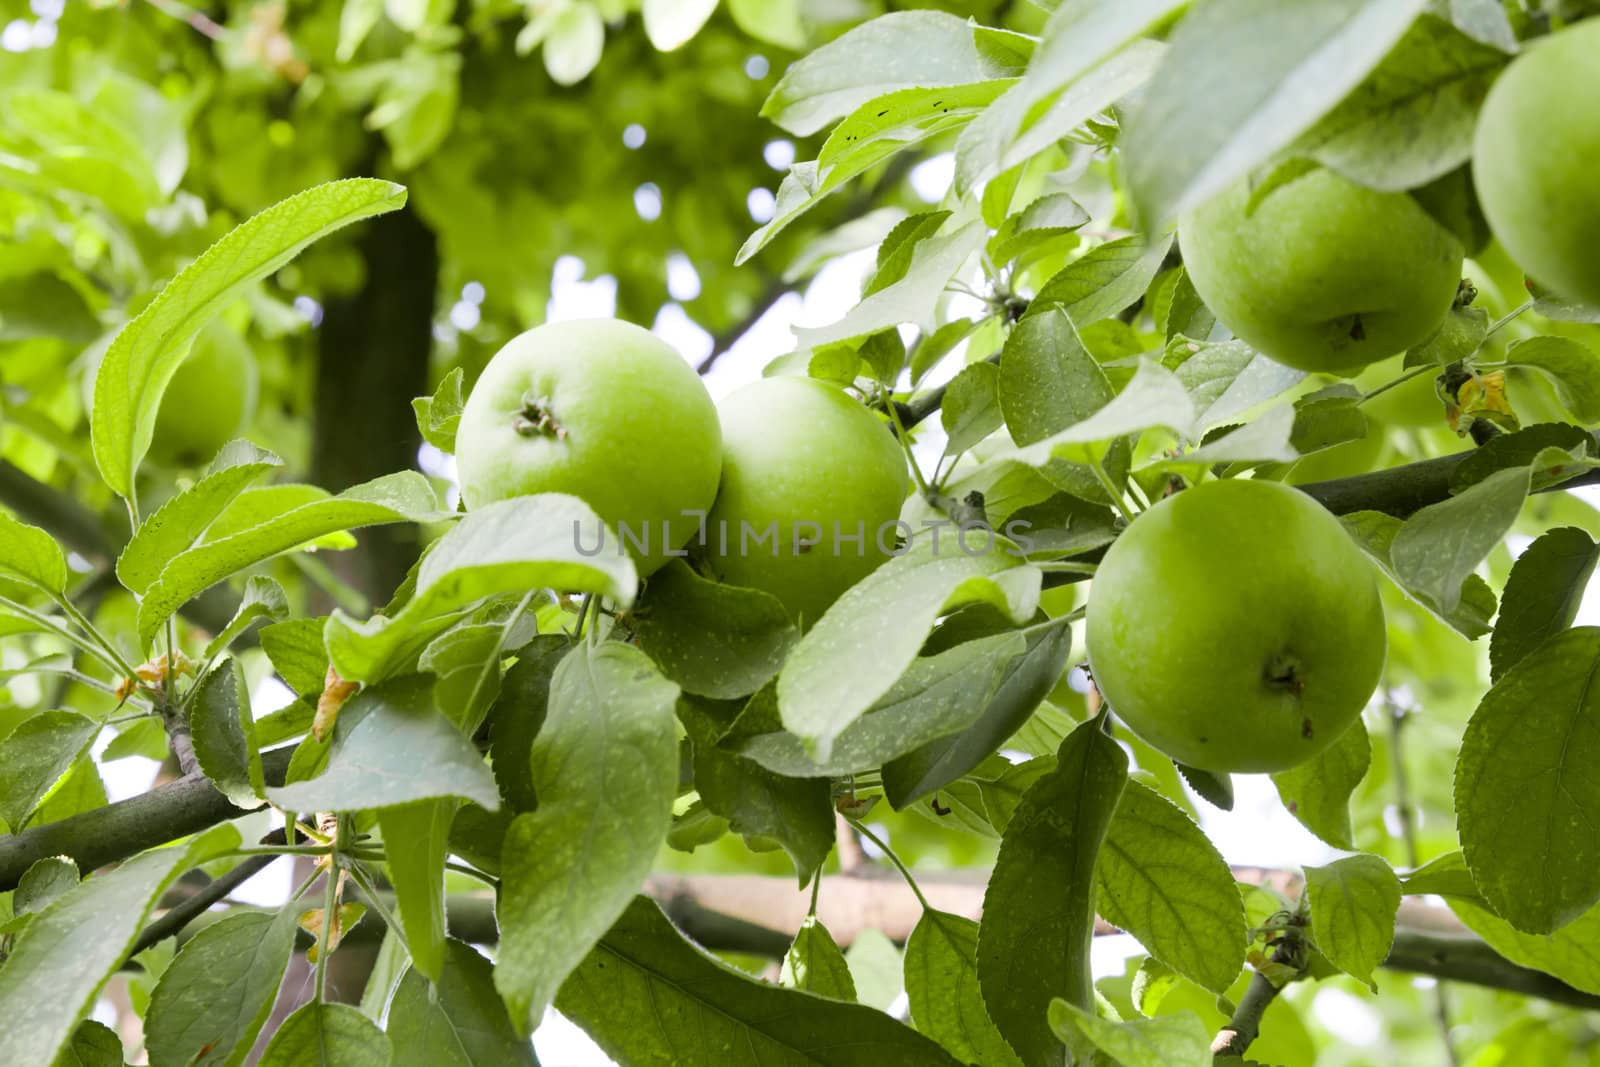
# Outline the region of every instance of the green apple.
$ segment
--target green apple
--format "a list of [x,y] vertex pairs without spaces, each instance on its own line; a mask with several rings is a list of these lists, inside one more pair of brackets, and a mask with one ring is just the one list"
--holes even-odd
[[1277,362],[1311,372],[1350,372],[1428,339],[1450,308],[1461,276],[1463,250],[1460,242],[1405,193],[1385,193],[1368,189],[1320,167],[1253,196],[1249,181],[1243,181],[1180,217],[1179,238],[1186,268],[1199,295],[1220,320],[1239,337]]
[[1274,482],[1228,479],[1178,492],[1137,517],[1106,553],[1091,586],[1086,620],[1088,653],[1093,679],[1110,708],[1144,739],[1179,762],[1218,772],[1277,772],[1312,758],[1356,720],[1380,680],[1386,649],[1384,615],[1372,566],[1335,517],[1299,491]]
[[218,318],[203,329],[169,382],[157,414],[148,456],[157,463],[169,467],[198,467],[210,462],[225,444],[242,434],[255,411],[258,388],[258,369],[246,339]]
[[463,499],[470,509],[517,496],[549,492],[568,493],[587,501],[610,531],[578,531],[580,550],[629,551],[642,577],[652,573],[697,533],[716,493],[721,465],[721,439],[716,409],[699,377],[677,351],[644,328],[616,320],[577,320],[547,324],[517,335],[496,353],[475,383],[462,412],[456,438],[456,461]]
[[836,387],[805,377],[772,377],[744,387],[727,396],[718,407],[722,422],[724,455],[721,485],[709,521],[704,563],[718,580],[765,591],[777,597],[804,627],[814,622],[838,596],[882,563],[895,548],[896,523],[907,491],[906,459],[886,423]]
[[1473,144],[1472,168],[1480,203],[1495,235],[1532,278],[1571,299],[1600,305],[1600,200],[1594,188],[1600,168],[1600,20],[1590,20],[1530,45],[1494,83],[1479,116]]

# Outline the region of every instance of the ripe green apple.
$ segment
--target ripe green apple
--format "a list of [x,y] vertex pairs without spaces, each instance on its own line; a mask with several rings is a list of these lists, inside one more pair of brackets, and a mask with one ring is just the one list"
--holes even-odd
[[1183,763],[1218,772],[1275,772],[1299,764],[1329,746],[1358,716],[1380,680],[1386,649],[1384,617],[1373,568],[1336,518],[1299,491],[1274,482],[1228,479],[1178,492],[1137,517],[1108,550],[1093,579],[1087,611],[1087,643],[1092,676],[1107,704],[1143,739]]
[[729,394],[719,405],[725,449],[721,485],[710,517],[704,561],[715,577],[730,584],[760,589],[777,597],[804,627],[814,622],[837,597],[884,561],[895,546],[895,524],[906,496],[907,474],[903,453],[885,423],[838,388],[807,377],[765,378]]
[[1428,339],[1452,304],[1461,275],[1463,252],[1460,242],[1405,193],[1382,193],[1362,187],[1327,169],[1315,169],[1263,193],[1252,208],[1250,182],[1243,181],[1180,217],[1179,240],[1189,277],[1207,306],[1239,337],[1277,362],[1310,372],[1350,372]]
[[187,357],[170,379],[157,414],[148,457],[166,467],[198,467],[210,462],[223,445],[241,435],[255,411],[258,387],[258,369],[246,339],[218,318],[198,334]]
[[1600,199],[1595,192],[1596,173],[1600,173],[1600,31],[1600,21],[1592,19],[1531,45],[1495,82],[1480,113],[1474,139],[1472,167],[1479,199],[1493,232],[1522,267],[1538,281],[1573,300],[1600,304]]
[[494,355],[476,382],[463,409],[456,437],[456,461],[463,499],[470,509],[517,496],[548,492],[568,493],[586,500],[611,531],[579,531],[580,549],[591,553],[604,536],[604,552],[619,552],[624,543],[642,577],[651,574],[695,534],[716,493],[721,463],[721,439],[716,409],[699,377],[675,349],[645,329],[618,320],[577,320],[546,324],[514,337]]

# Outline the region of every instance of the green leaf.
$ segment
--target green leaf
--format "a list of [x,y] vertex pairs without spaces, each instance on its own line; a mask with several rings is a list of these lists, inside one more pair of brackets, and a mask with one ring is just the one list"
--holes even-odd
[[141,600],[138,619],[140,638],[147,645],[169,617],[193,597],[236,572],[331,533],[376,524],[426,520],[437,517],[437,498],[426,478],[415,471],[385,476],[355,487],[335,496],[306,502],[264,522],[197,545],[172,557]]
[[941,789],[971,771],[997,749],[1025,723],[1064,674],[1071,647],[1071,626],[1061,625],[1029,635],[1026,648],[1004,665],[997,686],[974,722],[959,733],[934,740],[883,765],[882,775],[886,797],[897,810],[905,810],[910,804]]
[[[582,81],[598,64],[603,53],[605,28],[603,17],[592,4],[583,3],[570,5],[556,10],[543,41],[542,59],[547,72],[556,85],[571,86]],[[519,35],[518,46],[523,43]]]
[[418,662],[419,669],[436,675],[435,700],[446,716],[466,734],[474,734],[496,698],[502,683],[501,659],[530,641],[537,633],[537,616],[508,599],[491,604],[432,640],[423,651]]
[[432,984],[414,967],[404,974],[390,1004],[388,1031],[395,1048],[394,1067],[539,1067],[530,1043],[518,1035],[494,987],[492,963],[470,945],[453,939],[445,942],[442,975]]
[[1158,272],[1172,244],[1172,239],[1169,235],[1148,244],[1140,237],[1123,238],[1098,245],[1049,279],[1030,303],[1025,318],[1056,308],[1065,312],[1080,329],[1117,314],[1143,296]]
[[1562,423],[1539,423],[1515,431],[1494,436],[1482,445],[1465,454],[1463,459],[1450,471],[1450,491],[1459,494],[1498,471],[1516,467],[1533,467],[1549,449],[1567,452],[1570,457],[1582,457],[1595,451],[1595,440],[1591,434],[1580,427]]
[[793,328],[797,341],[803,347],[816,348],[836,342],[848,341],[907,323],[916,325],[927,334],[937,327],[937,312],[942,300],[945,286],[983,242],[987,229],[979,222],[974,221],[916,242],[904,276],[892,284],[866,297],[842,318],[831,324],[816,328]]
[[646,34],[651,43],[658,51],[667,52],[681,47],[695,36],[716,8],[718,0],[642,0],[642,14]]
[[190,723],[195,754],[201,769],[217,788],[236,806],[247,810],[261,806],[264,783],[245,676],[238,660],[230,659],[211,670],[199,684],[197,694],[191,706]]
[[1083,421],[1112,401],[1117,396],[1103,368],[1085,349],[1072,319],[1059,308],[1023,318],[1012,330],[1002,349],[997,381],[997,399],[1009,432],[1018,445],[1031,445]]
[[1600,663],[1600,628],[1580,627],[1556,635],[1522,657],[1486,693],[1465,729],[1456,770],[1455,806],[1462,849],[1479,890],[1492,908],[1516,928],[1534,934],[1550,933],[1589,909],[1600,897],[1600,842],[1592,828],[1600,823],[1600,784],[1591,771],[1600,757],[1600,689],[1594,682]]
[[1259,404],[1282,394],[1302,381],[1306,373],[1282,365],[1256,352],[1241,341],[1233,340],[1210,343],[1179,336],[1168,344],[1162,364],[1172,370],[1188,391],[1199,414],[1197,422],[1200,427],[1211,427],[1235,420]]
[[458,803],[452,798],[416,801],[379,810],[378,822],[384,845],[390,881],[395,889],[399,915],[415,970],[435,981],[439,981],[445,958],[445,867],[450,827]]
[[444,453],[454,453],[456,435],[464,403],[462,392],[463,373],[461,367],[454,367],[441,381],[433,396],[413,398],[412,404],[419,432],[425,441]]
[[503,799],[512,811],[531,811],[538,805],[530,759],[533,743],[546,718],[551,679],[557,664],[574,646],[566,635],[550,634],[537,637],[519,650],[517,660],[507,671],[489,716],[490,728],[490,762]]
[[749,758],[716,747],[724,727],[701,700],[680,700],[678,711],[692,742],[694,784],[708,810],[728,820],[731,829],[742,835],[775,839],[794,862],[800,885],[807,885],[822,865],[834,845],[835,821],[830,782],[825,778],[793,778],[773,773]]
[[856,1001],[856,991],[849,964],[826,928],[814,915],[809,915],[803,922],[783,960],[780,981],[782,985],[842,1001]]
[[1523,551],[1512,568],[1502,596],[1501,610],[1490,644],[1491,679],[1498,681],[1509,669],[1552,636],[1572,625],[1600,555],[1600,547],[1582,530],[1571,526],[1548,530]]
[[[1485,308],[1468,306],[1449,310],[1434,334],[1421,344],[1408,350],[1402,365],[1407,370],[1419,366],[1442,367],[1470,357],[1481,347],[1488,335],[1489,317]],[[1445,218],[1439,220],[1449,225]]]
[[390,1038],[356,1008],[344,1004],[313,1001],[296,1010],[276,1032],[259,1060],[260,1067],[387,1067],[392,1062],[393,1048]]
[[777,46],[786,50],[796,52],[805,50],[807,35],[802,22],[802,0],[728,0],[728,8],[733,19],[740,29],[754,38]]
[[1460,602],[1454,611],[1446,612],[1406,587],[1397,576],[1390,557],[1391,547],[1403,524],[1399,519],[1381,512],[1361,511],[1341,517],[1341,521],[1356,541],[1390,579],[1415,603],[1444,623],[1472,640],[1490,631],[1489,620],[1494,616],[1497,606],[1494,592],[1479,575],[1469,574],[1462,586]]
[[891,13],[861,24],[792,64],[767,99],[760,113],[793,134],[807,136],[873,100],[900,89],[954,86],[1014,75],[1020,71],[979,52],[971,24],[953,15],[928,10]]
[[554,669],[547,718],[532,747],[532,768],[538,808],[513,820],[502,850],[502,885],[497,912],[502,937],[494,981],[521,1032],[535,1027],[563,982],[626,907],[648,875],[670,825],[678,778],[678,755],[674,709],[679,689],[659,674],[644,654],[629,646],[610,642],[573,649]]
[[66,1046],[61,1050],[51,1067],[124,1067],[124,1054],[121,1040],[117,1033],[104,1024],[87,1018],[77,1024]]
[[1171,36],[1167,54],[1122,132],[1127,178],[1145,228],[1154,230],[1225,189],[1305,131],[1366,78],[1407,30],[1427,0],[1305,0],[1289,6],[1273,0],[1213,0],[1192,10]]
[[167,383],[186,354],[193,338],[222,308],[242,294],[245,287],[279,269],[313,241],[355,221],[403,207],[407,193],[402,186],[372,179],[351,179],[321,184],[277,203],[240,224],[179,273],[140,314],[118,333],[98,368],[91,422],[94,457],[102,478],[118,495],[133,499],[135,473],[152,439],[156,414]]
[[1546,335],[1515,341],[1506,348],[1505,362],[1511,365],[1533,367],[1553,380],[1561,403],[1582,422],[1591,424],[1600,420],[1600,357],[1588,346],[1571,338]]
[[1008,662],[1025,649],[1024,639],[1012,631],[965,643],[936,655],[918,658],[881,700],[837,736],[828,758],[813,758],[800,739],[779,730],[745,735],[738,727],[753,723],[771,726],[770,690],[758,695],[735,730],[741,738],[733,744],[740,752],[778,774],[794,777],[843,776],[868,771],[917,747],[967,728],[993,697]]
[[1399,880],[1387,863],[1377,856],[1362,854],[1341,859],[1322,867],[1308,866],[1304,868],[1313,942],[1331,964],[1377,990],[1371,973],[1388,955],[1393,941],[1396,917],[1401,895]]
[[78,869],[74,861],[64,856],[42,858],[30,865],[19,880],[12,898],[11,905],[14,917],[35,914],[78,885],[80,880]]
[[[937,550],[931,539],[883,565],[843,594],[793,649],[777,680],[777,694],[783,726],[803,741],[816,760],[828,760],[835,739],[890,691],[915,659],[924,639],[940,615],[964,603],[989,602],[1020,624],[1033,616],[1042,575],[1000,548],[976,556]],[[881,623],[888,616],[898,620],[892,628]]]
[[1089,417],[1047,437],[1019,449],[1014,456],[1019,462],[1041,466],[1057,455],[1080,461],[1094,454],[1088,447],[1125,435],[1156,427],[1167,427],[1182,436],[1190,436],[1195,428],[1196,411],[1186,389],[1175,375],[1147,357],[1141,356],[1133,377],[1116,397]]
[[[779,186],[773,218],[752,233],[735,256],[735,265],[743,264],[795,220],[837,189],[889,157],[943,132],[957,128],[979,114],[1009,83],[989,80],[972,85],[909,89],[865,102],[830,135],[817,160],[794,165]],[[888,272],[881,271],[863,295],[869,294],[904,276],[912,249],[909,244]],[[882,258],[897,247],[886,239],[880,248],[880,268],[886,265]],[[949,212],[928,212],[919,217],[943,220]]]
[[900,949],[882,931],[868,927],[859,931],[845,954],[856,990],[858,1003],[888,1013],[904,991],[903,973],[904,967]]
[[98,731],[98,725],[86,717],[70,711],[46,710],[26,719],[0,742],[0,766],[5,769],[0,781],[0,817],[14,832],[19,832],[39,804],[58,784],[88,748]]
[[574,531],[598,529],[602,521],[578,498],[562,494],[540,494],[509,499],[472,511],[435,544],[420,566],[414,595],[397,614],[357,622],[338,610],[329,619],[323,635],[333,664],[346,680],[376,681],[401,668],[431,640],[458,619],[460,611],[489,595],[524,592],[534,588],[597,593],[624,608],[632,604],[638,580],[631,559],[617,552],[587,556],[580,552]]
[[939,420],[943,425],[947,440],[944,449],[945,456],[957,456],[979,443],[1002,426],[1000,415],[1000,396],[997,391],[1000,380],[1000,368],[988,362],[968,365],[951,381],[944,394],[944,402],[939,407]]
[[253,575],[248,579],[239,605],[233,617],[220,633],[207,644],[205,654],[207,658],[213,658],[221,654],[246,630],[257,621],[265,619],[275,622],[284,620],[289,614],[288,598],[282,586],[275,580],[267,576]]
[[320,618],[303,618],[267,625],[260,633],[260,643],[274,669],[298,695],[315,697],[323,690],[329,663],[322,639],[325,620]]
[[1438,856],[1417,868],[1402,879],[1402,888],[1405,895],[1437,895],[1455,900],[1463,900],[1478,906],[1485,906],[1467,867],[1463,854],[1458,850]]
[[956,1067],[957,1061],[932,1041],[879,1011],[765,983],[729,966],[683,939],[652,900],[637,896],[562,987],[555,1007],[585,1030],[609,1056],[626,1064],[671,1064],[675,1067],[725,1067],[732,1049],[741,1063],[814,1064],[829,1067],[881,1067],[885,1064],[915,1064],[919,1067]]
[[1325,842],[1349,852],[1355,849],[1350,811],[1350,798],[1367,774],[1371,760],[1371,743],[1365,726],[1359,719],[1328,747],[1311,760],[1271,776],[1285,807],[1305,826]]
[[1107,2],[1062,4],[1055,7],[1021,83],[985,114],[957,144],[956,189],[961,194],[1017,164],[1071,131],[1142,83],[1154,67],[1160,47],[1150,42],[1129,43],[1181,6],[1180,0],[1111,0]]
[[51,535],[41,528],[20,522],[8,515],[0,514],[0,578],[16,579],[47,592],[59,594],[64,590],[69,573],[64,553]]
[[1593,324],[1600,323],[1600,305],[1570,300],[1550,291],[1533,279],[1526,279],[1528,289],[1533,293],[1535,300],[1531,310],[1533,314],[1556,321],[1572,322]]
[[171,498],[142,522],[117,559],[116,570],[120,582],[133,593],[144,594],[158,579],[169,561],[195,544],[221,512],[249,485],[282,464],[282,459],[246,441],[236,440],[224,446],[200,480]]
[[1398,529],[1388,552],[1399,583],[1444,614],[1453,613],[1461,603],[1463,582],[1510,530],[1529,492],[1531,471],[1526,466],[1498,471],[1457,495],[1419,510]]
[[1230,868],[1196,823],[1178,807],[1147,786],[1131,781],[1123,792],[1102,845],[1097,870],[1100,914],[1110,923],[1132,935],[1157,959],[1204,988],[1221,994],[1234,982],[1244,964],[1247,938],[1244,908]]
[[114,974],[165,888],[191,863],[191,848],[169,848],[147,852],[106,873],[88,879],[41,910],[16,939],[4,967],[0,967],[0,1017],[8,1021],[0,1030],[0,1062],[22,1065],[51,1063],[79,1020],[89,1012],[106,981]]
[[235,1067],[245,1061],[273,1006],[284,973],[294,950],[299,905],[291,904],[277,912],[240,912],[224,916],[189,939],[164,971],[152,995],[146,1019],[147,1046],[153,1062],[212,1067]]
[[985,895],[977,954],[979,982],[989,1013],[1009,1044],[1029,1067],[1061,1063],[1062,1051],[1045,1017],[1051,1001],[1061,996],[1092,1011],[1095,997],[1089,958],[1095,918],[1096,861],[1127,779],[1127,757],[1093,719],[1073,731],[1062,743],[1054,767],[1028,789],[1007,825]]
[[1447,896],[1448,905],[1472,931],[1484,939],[1495,952],[1516,963],[1550,974],[1576,988],[1600,996],[1600,958],[1595,951],[1595,945],[1600,942],[1600,907],[1592,908],[1559,929],[1549,934],[1523,933],[1489,910],[1467,900]]
[[652,576],[634,615],[639,645],[684,692],[717,699],[730,699],[750,695],[775,676],[800,635],[780,602],[768,593],[707,581],[681,561],[672,561]]
[[433,706],[431,678],[417,675],[397,678],[363,689],[341,707],[323,771],[315,777],[266,790],[269,801],[284,809],[305,812],[372,810],[422,800],[455,797],[472,801],[494,811],[500,802],[493,777],[470,742]]
[[977,970],[978,923],[962,916],[927,908],[911,932],[905,948],[904,973],[911,1017],[918,1029],[942,1045],[962,1061],[998,1067],[1020,1067],[1020,1061],[995,1026],[982,999]]
[[1211,1034],[1198,1016],[1188,1011],[1151,1018],[1137,1018],[1124,1022],[1101,1018],[1093,1008],[1087,1010],[1058,998],[1049,1005],[1050,1026],[1069,1048],[1078,1047],[1084,1038],[1114,1062],[1125,1067],[1211,1067]]
[[1370,188],[1396,192],[1423,185],[1469,161],[1476,117],[1491,83],[1510,58],[1504,51],[1478,42],[1439,17],[1423,14],[1414,22],[1370,76],[1299,140],[1296,150]]
[[1072,232],[1091,221],[1088,212],[1067,193],[1053,193],[1035,199],[1022,211],[1008,218],[996,234],[990,239],[988,249],[990,258],[997,263],[1005,264],[1057,238]]

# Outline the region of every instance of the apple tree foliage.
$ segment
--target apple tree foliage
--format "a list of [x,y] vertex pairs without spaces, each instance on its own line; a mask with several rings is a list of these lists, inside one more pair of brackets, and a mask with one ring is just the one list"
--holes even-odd
[[[1543,291],[1491,240],[1467,170],[1478,108],[1513,57],[1597,10],[1588,0],[1122,0],[914,5],[783,0],[393,0],[24,4],[5,3],[0,148],[0,1062],[119,1064],[139,1051],[158,1063],[534,1063],[528,1035],[553,1005],[621,1063],[883,1063],[1311,1063],[1351,1036],[1310,1010],[1328,990],[1360,997],[1385,1060],[1578,1063],[1600,1001],[1600,630],[1575,624],[1600,551],[1600,514],[1571,489],[1600,467],[1600,309]],[[774,302],[847,254],[875,248],[858,299],[765,369],[839,384],[915,442],[910,550],[872,573],[802,634],[770,596],[713,583],[678,563],[642,582],[627,558],[578,552],[572,524],[598,521],[577,496],[526,496],[462,513],[441,474],[470,384],[500,343],[548,315],[552,274],[608,276],[621,318],[690,317],[721,355]],[[1133,512],[1188,483],[1240,475],[1294,483],[1338,516],[1384,578],[1389,662],[1365,718],[1313,761],[1260,781],[1179,768],[1103,710],[1081,672],[1084,580]],[[1231,336],[1186,278],[1173,220],[1242,180],[1257,199],[1319,167],[1416,201],[1463,244],[1466,282],[1435,333],[1369,383],[1290,371]],[[161,400],[196,336],[219,325],[247,340],[260,371],[260,401],[243,434],[197,470],[149,461]],[[922,890],[908,929],[839,946],[821,920],[833,885],[899,888],[860,869],[886,857]],[[659,890],[737,872],[764,877],[774,901],[809,892],[810,917],[778,934]],[[1262,825],[1323,841],[1328,862],[1273,872],[1229,866],[1205,831],[1239,819],[1235,788]],[[299,883],[282,907],[205,910],[281,854],[300,856]],[[933,522],[1030,528],[1027,552],[935,553]],[[168,764],[148,793],[110,803],[104,771],[135,755]],[[1105,926],[1138,939],[1126,972],[1094,979],[1090,946]],[[939,907],[948,866],[980,874],[982,917]],[[109,986],[124,991],[139,1046],[90,1017]],[[908,190],[906,173],[926,160],[952,177],[934,204]],[[371,944],[359,1004],[332,973]],[[761,955],[784,957],[778,981],[760,981]],[[276,678],[284,707],[254,709]],[[668,285],[687,260],[698,285]]]

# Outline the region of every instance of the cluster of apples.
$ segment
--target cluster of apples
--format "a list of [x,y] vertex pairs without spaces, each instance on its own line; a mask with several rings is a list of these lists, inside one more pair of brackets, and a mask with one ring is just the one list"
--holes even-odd
[[907,489],[906,460],[884,422],[838,389],[810,378],[772,377],[744,386],[715,406],[699,376],[669,345],[642,328],[616,320],[581,320],[546,324],[515,337],[492,358],[468,396],[456,437],[456,461],[463,499],[470,509],[514,496],[556,491],[583,498],[609,529],[575,532],[581,551],[629,552],[641,577],[647,577],[674,556],[689,554],[718,580],[771,593],[803,626],[813,622],[841,593],[882,562],[896,545],[876,535],[897,520]]
[[[1215,771],[1278,771],[1313,757],[1353,724],[1380,680],[1386,644],[1381,603],[1372,570],[1336,519],[1306,496],[1274,482],[1232,480],[1204,484],[1167,499],[1140,516],[1109,550],[1097,573],[1086,617],[1094,681],[1109,704],[1144,738],[1183,763]],[[1429,338],[1455,299],[1464,257],[1462,243],[1407,193],[1369,190],[1327,169],[1311,168],[1273,187],[1241,183],[1179,219],[1184,263],[1202,300],[1233,333],[1278,362],[1307,371],[1350,374]],[[1600,19],[1537,42],[1496,81],[1480,114],[1471,165],[1481,206],[1494,234],[1533,278],[1571,300],[1600,304],[1600,107]]]

